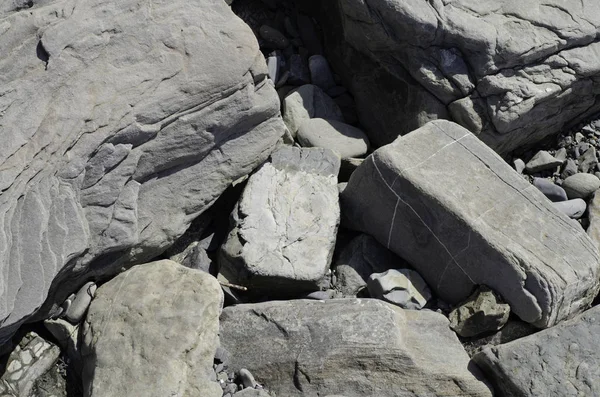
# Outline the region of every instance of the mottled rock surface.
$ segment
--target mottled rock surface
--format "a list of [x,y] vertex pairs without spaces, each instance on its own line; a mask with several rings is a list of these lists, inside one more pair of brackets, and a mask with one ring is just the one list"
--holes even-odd
[[381,243],[408,261],[424,278],[432,289],[445,301],[456,304],[466,299],[476,285],[487,285],[499,293],[521,319],[541,327],[548,327],[586,308],[598,292],[599,255],[595,246],[582,229],[554,207],[538,189],[526,181],[480,140],[461,126],[439,119],[374,152],[353,174],[341,197],[344,215],[354,228],[373,235]]
[[586,312],[557,326],[505,344],[485,349],[473,357],[474,361],[485,370],[489,378],[495,385],[495,389],[499,396],[515,397],[536,396],[560,397],[565,396],[595,396],[600,394],[600,353],[598,349],[598,336],[600,332],[600,307],[595,307]]
[[231,182],[250,172],[269,155],[285,128],[279,116],[279,101],[271,83],[266,81],[267,69],[254,35],[222,0],[189,1],[162,1],[46,0],[25,2],[4,2],[0,7],[2,59],[0,65],[0,222],[0,344],[50,296],[37,317],[45,317],[53,302],[61,302],[93,276],[114,272],[124,265],[146,261],[167,249]]
[[82,358],[84,363],[83,380],[85,395],[94,397],[133,396],[175,396],[190,397],[194,396],[221,397],[222,391],[219,384],[210,380],[210,374],[214,376],[213,361],[219,342],[218,332],[219,318],[223,303],[223,295],[219,284],[214,277],[202,271],[190,269],[168,260],[136,266],[116,277],[98,289],[83,326]]
[[409,311],[374,299],[337,299],[322,302],[297,300],[240,305],[225,308],[221,317],[221,344],[232,353],[231,369],[247,368],[262,382],[279,396],[311,396],[335,394],[350,397],[443,396],[492,396],[486,384],[476,379],[477,369],[469,363],[469,359],[453,332],[448,327],[448,321],[443,315],[429,311]]

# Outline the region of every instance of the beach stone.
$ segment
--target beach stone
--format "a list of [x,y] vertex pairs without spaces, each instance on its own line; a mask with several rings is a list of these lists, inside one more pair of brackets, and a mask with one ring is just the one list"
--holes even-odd
[[595,170],[598,163],[597,155],[596,149],[591,145],[583,154],[579,159],[579,166],[578,168],[580,172],[585,173]]
[[580,198],[587,198],[600,188],[600,179],[593,174],[583,173],[578,173],[566,178],[562,183],[562,187],[566,192],[569,199]]
[[480,286],[469,298],[449,314],[450,326],[457,334],[463,337],[472,337],[484,333],[499,330],[505,325],[509,318],[510,312],[510,308],[508,304],[503,303],[501,299],[490,289],[484,286]]
[[209,379],[214,375],[213,362],[219,341],[218,335],[219,317],[223,303],[221,288],[216,279],[207,273],[187,268],[169,260],[163,260],[136,266],[112,279],[98,288],[83,326],[82,346],[81,350],[84,367],[82,374],[85,396],[169,396],[174,395],[189,396],[201,394],[208,397],[222,397],[222,390],[219,384]]
[[514,169],[520,174],[522,174],[525,169],[526,164],[525,163],[522,159],[516,158],[513,162]]
[[336,151],[342,159],[363,156],[369,151],[369,144],[368,137],[360,129],[335,120],[328,120],[320,118],[305,119],[299,126],[296,138],[302,147],[319,147]]
[[335,101],[325,94],[321,89],[314,85],[306,84],[290,92],[285,98],[283,102],[283,118],[292,136],[295,137],[300,126],[305,120],[313,118],[319,118],[343,122],[344,120],[341,111]]
[[539,189],[548,199],[554,202],[566,201],[568,198],[566,193],[563,188],[555,184],[551,181],[547,179],[543,178],[537,178],[537,177],[533,179],[533,185]]
[[563,180],[573,175],[577,174],[578,170],[578,166],[576,162],[572,159],[568,159],[565,164],[560,176]]
[[262,25],[259,30],[259,33],[265,42],[264,41],[264,45],[268,48],[278,49],[282,50],[290,45],[289,40],[281,32],[274,28],[267,25]]
[[309,63],[308,63],[311,76],[311,83],[326,91],[336,86],[334,78],[328,62],[324,56],[320,55],[314,55],[309,58]]
[[[310,72],[308,66],[302,56],[298,54],[292,54],[288,60],[288,74],[286,79],[286,83],[291,84],[297,86],[302,86],[310,83]],[[278,82],[278,85],[283,84],[282,82]]]
[[382,397],[413,396],[491,396],[491,390],[480,380],[477,368],[469,364],[469,359],[454,333],[448,327],[448,320],[441,314],[424,310],[418,311],[406,310],[379,300],[371,299],[335,299],[325,301],[301,300],[275,301],[226,307],[221,318],[221,344],[232,353],[231,369],[246,368],[276,396],[290,396],[343,395],[349,397],[377,396]]
[[383,300],[401,307],[405,309],[418,310],[422,309],[432,297],[430,289],[422,278],[416,271],[408,269],[391,269],[381,273],[374,273],[370,275],[367,285],[371,297]]
[[523,320],[542,328],[549,327],[587,308],[598,291],[599,255],[595,246],[582,229],[554,207],[540,191],[525,180],[479,139],[459,125],[438,119],[373,152],[353,174],[340,199],[347,227],[372,235],[382,244],[408,261],[440,298],[451,304],[457,304],[468,298],[477,285],[487,285],[503,297],[513,312]]
[[555,168],[558,166],[562,165],[563,161],[556,158],[546,151],[542,150],[537,152],[534,156],[526,165],[525,170],[529,173],[535,173],[546,170]]
[[552,203],[554,207],[571,218],[575,219],[579,219],[585,213],[587,206],[586,202],[583,199],[578,198],[569,200],[565,201]]
[[499,396],[553,396],[592,396],[600,393],[600,354],[597,348],[597,338],[600,333],[600,307],[597,306],[581,314],[556,326],[508,343],[485,349],[473,357],[474,362],[486,372],[488,379],[494,383],[495,390]]
[[250,287],[254,291],[264,290],[270,294],[292,294],[317,290],[317,285],[329,268],[333,254],[340,215],[338,198],[337,177],[340,165],[339,157],[329,149],[282,147],[271,156],[271,162],[265,164],[251,176],[232,215],[231,230],[220,252],[219,261],[221,268],[220,275],[233,284]]

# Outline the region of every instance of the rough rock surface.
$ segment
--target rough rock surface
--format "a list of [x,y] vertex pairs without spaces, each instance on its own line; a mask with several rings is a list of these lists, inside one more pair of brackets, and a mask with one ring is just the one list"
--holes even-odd
[[4,2],[0,7],[2,59],[0,65],[0,242],[0,344],[49,297],[38,316],[43,317],[50,311],[50,303],[63,300],[87,281],[81,277],[114,272],[126,263],[141,263],[159,254],[183,234],[191,221],[214,201],[231,182],[248,173],[267,157],[284,131],[276,93],[266,78],[267,68],[253,33],[222,0],[191,2],[183,0],[165,1],[44,0]]
[[443,315],[429,311],[410,311],[373,299],[339,299],[326,301],[280,301],[232,306],[224,309],[221,319],[221,343],[232,354],[231,369],[247,368],[277,396],[310,396],[338,394],[348,397],[445,396],[492,396],[488,387],[474,376],[477,369],[469,363],[468,357],[453,332],[449,330],[447,320]]
[[493,291],[484,286],[480,286],[467,301],[463,303],[449,314],[450,326],[458,335],[465,337],[472,337],[484,333],[501,329],[509,319],[510,311],[510,307],[499,299]]
[[231,283],[249,286],[254,290],[264,289],[270,292],[293,293],[303,290],[315,290],[318,282],[325,274],[331,263],[340,216],[337,182],[340,160],[337,154],[328,149],[283,147],[271,155],[271,162],[265,164],[250,177],[238,204],[232,214],[232,229],[221,250],[219,261],[221,274]]
[[407,260],[424,278],[430,287],[449,303],[457,304],[469,296],[475,285],[487,285],[499,293],[521,319],[541,327],[548,327],[586,308],[592,301],[598,290],[599,255],[595,246],[580,227],[555,208],[538,189],[526,181],[475,136],[459,125],[438,119],[374,152],[353,174],[341,197],[344,214],[354,228],[373,235],[380,242]]
[[214,375],[213,360],[219,341],[218,337],[219,317],[223,303],[223,295],[219,284],[214,277],[204,272],[187,268],[168,260],[164,260],[136,266],[116,277],[98,289],[83,326],[82,358],[84,363],[83,382],[86,396],[98,397],[105,396],[175,396],[190,397],[194,396],[221,397],[222,390],[218,383],[209,380],[210,374]]
[[[388,74],[387,85],[401,84],[404,90],[399,92],[406,98],[414,98],[429,93],[448,108],[453,117],[499,152],[506,152],[558,132],[573,119],[586,117],[600,109],[596,96],[600,91],[600,44],[597,33],[600,25],[600,5],[594,0],[575,2],[533,0],[529,2],[507,1],[474,2],[467,0],[444,2],[424,2],[417,0],[341,0],[338,5],[342,29],[332,41],[337,46],[351,47],[370,59]],[[383,104],[368,97],[362,98],[361,90],[353,90],[359,106],[367,106],[361,113],[370,113],[384,119],[397,110],[395,106]],[[434,111],[436,105],[426,108],[422,106],[403,107],[405,123],[413,124],[423,118],[423,112]],[[374,135],[397,136],[400,131],[395,124],[380,125],[388,129],[370,130],[372,143],[379,143]],[[352,57],[346,56],[345,66],[351,70],[355,64]],[[322,24],[328,28],[337,24]]]
[[383,273],[372,273],[367,284],[367,286],[371,297],[380,299],[399,306],[405,309],[418,310],[422,309],[431,298],[431,293],[429,288],[423,279],[416,271],[409,269],[390,269]]
[[497,395],[509,397],[542,396],[554,397],[565,396],[595,396],[600,394],[600,355],[597,338],[600,332],[600,307],[596,306],[588,311],[557,326],[505,344],[486,349],[474,356],[474,361],[486,371],[490,379],[496,386]]

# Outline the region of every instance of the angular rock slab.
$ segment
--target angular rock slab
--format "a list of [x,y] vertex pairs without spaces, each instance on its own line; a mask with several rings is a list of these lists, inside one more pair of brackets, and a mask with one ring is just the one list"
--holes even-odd
[[49,297],[37,318],[45,317],[53,302],[60,302],[90,279],[102,274],[115,273],[121,266],[148,261],[168,248],[200,213],[206,210],[231,182],[245,175],[266,159],[284,130],[276,92],[266,80],[266,65],[251,31],[222,0],[200,2],[152,0],[143,4],[136,0],[109,2],[98,0],[33,0],[29,9],[20,1],[0,6],[2,60],[0,66],[0,300],[0,344]]
[[304,290],[314,290],[317,283],[326,273],[332,258],[340,216],[337,181],[340,164],[339,156],[330,150],[317,148],[303,149],[292,147],[283,147],[271,155],[271,162],[265,164],[250,177],[241,198],[232,214],[232,228],[221,250],[219,260],[222,275],[230,282],[250,287],[254,290],[264,289],[270,292],[292,293]]
[[98,289],[83,326],[82,355],[84,366],[82,377],[86,396],[175,396],[190,397],[195,396],[220,397],[223,393],[218,383],[210,381],[210,374],[214,376],[213,359],[219,343],[218,331],[219,317],[223,303],[223,295],[219,284],[215,278],[204,272],[187,268],[169,260],[163,260],[134,267],[116,277]]
[[221,343],[231,354],[231,369],[247,368],[272,391],[281,396],[324,396],[331,394],[349,397],[444,396],[492,396],[488,386],[476,378],[477,368],[469,364],[469,358],[456,337],[448,327],[448,321],[443,315],[429,311],[410,311],[373,299],[338,299],[326,301],[308,301],[304,300],[280,301],[232,306],[224,309],[221,319]]
[[[361,52],[390,73],[392,81],[405,82],[407,73],[418,83],[417,87],[407,84],[408,92],[402,92],[403,97],[415,97],[415,92],[428,92],[448,107],[453,119],[467,127],[498,152],[506,153],[520,146],[533,143],[547,136],[561,131],[566,124],[598,111],[600,104],[594,98],[600,91],[600,42],[596,39],[600,24],[600,5],[594,0],[575,2],[533,0],[526,3],[515,1],[485,1],[475,3],[469,0],[442,2],[424,2],[417,0],[341,0],[339,8],[343,38],[338,41]],[[406,114],[407,122],[413,122],[421,116],[422,109],[416,107],[412,114]],[[371,109],[384,117],[396,109],[385,106]],[[387,135],[390,129],[372,133]],[[378,141],[374,136],[369,136],[374,143]]]
[[456,304],[468,297],[476,285],[484,284],[498,292],[520,318],[539,327],[548,327],[586,308],[592,301],[598,290],[599,256],[596,247],[583,231],[555,208],[537,188],[527,182],[480,140],[461,126],[439,119],[375,151],[353,174],[341,197],[342,208],[352,227],[372,235],[380,242],[412,264],[439,296],[450,303]]
[[600,307],[596,306],[580,315],[557,326],[505,344],[485,349],[472,358],[487,373],[488,377],[495,385],[495,389],[499,396],[523,397],[528,396],[547,396],[551,397],[568,396],[596,396],[600,394],[600,353],[598,349],[598,335],[600,335]]

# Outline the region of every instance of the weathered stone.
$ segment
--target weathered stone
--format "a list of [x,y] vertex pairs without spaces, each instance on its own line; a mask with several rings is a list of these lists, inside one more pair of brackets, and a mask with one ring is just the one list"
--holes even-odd
[[555,184],[551,181],[543,178],[534,178],[533,185],[539,189],[548,199],[554,202],[566,201],[568,198],[566,193],[563,188]]
[[381,299],[406,309],[420,310],[424,307],[432,296],[429,288],[425,282],[419,274],[413,270],[407,269],[391,269],[381,273],[374,273],[369,276],[369,280],[367,284],[370,296],[374,298]]
[[513,162],[514,167],[516,171],[520,174],[522,174],[525,169],[525,167],[526,165],[522,159],[516,158]]
[[596,246],[600,249],[600,194],[595,193],[590,202],[588,208],[589,228],[588,226],[587,233],[588,235]]
[[[288,64],[288,74],[286,78],[286,83],[294,85],[299,86],[305,85],[310,83],[310,72],[306,63],[305,59],[303,59],[301,55],[297,54],[293,54],[289,57]],[[279,85],[284,83],[278,83]]]
[[72,294],[66,301],[69,302],[62,315],[65,319],[73,324],[79,323],[83,318],[95,294],[97,288],[95,282],[88,282],[82,286],[76,294]]
[[521,397],[530,396],[547,396],[551,397],[568,396],[595,396],[600,392],[600,356],[597,339],[600,332],[600,307],[595,307],[586,312],[557,326],[505,344],[486,349],[474,356],[473,360],[487,372],[488,378],[496,385],[495,389],[499,396]]
[[299,126],[296,139],[304,147],[319,147],[333,150],[337,152],[342,159],[354,157],[360,157],[365,155],[369,149],[369,144],[368,137],[360,129],[338,121],[319,118],[305,119]]
[[[596,39],[600,18],[600,6],[592,0],[557,5],[539,0],[531,2],[480,2],[475,5],[469,0],[436,3],[414,1],[386,0],[341,0],[337,6],[340,22],[322,25],[333,30],[339,26],[342,31],[333,33],[335,45],[350,47],[369,57],[388,72],[394,81],[406,81],[406,73],[419,83],[415,90],[427,90],[448,107],[454,119],[476,134],[487,144],[500,153],[506,153],[560,131],[576,121],[598,112],[600,105],[596,100],[600,87],[597,77],[600,73],[600,44]],[[379,109],[377,115],[394,112],[394,107],[390,104]],[[406,118],[412,121],[420,116],[420,107]],[[375,131],[370,130],[370,140],[376,144]],[[399,133],[396,127],[380,134]],[[361,93],[353,91],[357,99]],[[406,96],[415,94],[402,92]]]
[[501,329],[507,323],[510,313],[510,309],[509,305],[502,302],[491,289],[483,286],[478,288],[469,298],[449,314],[450,326],[458,335],[465,337],[472,337],[484,333]]
[[344,121],[341,111],[336,103],[319,88],[313,85],[308,84],[300,87],[290,92],[285,98],[283,102],[283,115],[286,125],[294,138],[300,126],[305,120],[313,118],[320,118],[339,121]]
[[153,2],[84,0],[72,1],[46,0],[29,2],[33,7],[19,7],[20,2],[8,2],[0,6],[2,60],[0,64],[1,94],[0,203],[0,344],[35,311],[37,318],[44,318],[89,278],[116,273],[121,267],[144,262],[162,253],[185,231],[194,218],[209,208],[230,183],[253,170],[266,159],[285,130],[279,115],[279,102],[271,84],[266,80],[267,70],[257,42],[250,30],[222,0]]
[[600,188],[600,179],[593,174],[583,173],[578,173],[566,178],[563,182],[562,186],[570,199],[579,198],[587,198]]
[[469,364],[469,359],[455,335],[448,327],[448,320],[442,315],[434,312],[405,310],[378,300],[368,299],[337,299],[325,301],[308,301],[304,300],[278,301],[232,306],[224,309],[221,319],[221,344],[232,353],[231,369],[247,368],[277,396],[310,396],[334,394],[350,397],[376,396],[381,397],[412,396],[491,396],[491,392],[486,385],[477,379],[477,368]]
[[534,173],[546,170],[555,168],[558,166],[562,165],[563,161],[556,158],[546,151],[542,150],[537,152],[531,160],[526,164],[525,169],[528,173]]
[[237,207],[232,214],[232,229],[221,251],[219,260],[222,276],[231,283],[252,287],[254,291],[261,289],[269,293],[292,294],[305,290],[315,290],[318,282],[325,274],[331,262],[340,215],[338,199],[337,178],[340,162],[339,157],[330,150],[313,148],[303,149],[292,147],[283,147],[271,156],[271,162],[265,164],[249,179]]
[[553,206],[560,211],[571,218],[575,219],[579,219],[585,212],[587,206],[586,202],[582,199],[576,198],[578,199],[573,199],[565,201],[553,203]]
[[462,342],[467,352],[471,357],[486,347],[490,347],[510,342],[517,339],[530,335],[540,330],[531,325],[513,317],[509,319],[505,326],[491,335],[483,336],[477,336],[466,340],[463,338]]
[[320,55],[314,55],[309,58],[309,68],[311,76],[311,83],[326,91],[334,87],[336,84],[327,60],[324,56]]
[[579,157],[579,166],[578,168],[580,172],[586,173],[592,170],[595,170],[597,165],[598,165],[598,161],[597,157],[596,150],[592,145]]
[[560,176],[563,180],[573,175],[577,174],[578,170],[578,166],[576,162],[572,159],[568,159],[565,164]]
[[591,240],[535,188],[526,181],[475,136],[456,124],[439,119],[376,151],[355,171],[341,197],[344,216],[352,228],[371,234],[381,243],[408,261],[444,301],[456,304],[466,299],[476,285],[487,285],[499,293],[510,305],[512,311],[522,319],[541,327],[548,327],[586,308],[591,302],[598,290],[599,254]]
[[220,286],[215,278],[203,272],[187,268],[168,260],[163,260],[133,267],[100,287],[89,309],[83,328],[82,356],[84,363],[83,379],[85,395],[94,397],[105,396],[201,396],[222,397],[222,390],[218,383],[210,382],[210,373],[214,375],[213,364],[216,349],[219,344],[218,331],[219,317],[223,302],[223,297]]
[[50,319],[44,321],[44,326],[52,335],[57,341],[62,350],[69,358],[72,369],[76,371],[77,375],[81,375],[82,366],[79,342],[79,325],[74,325],[62,319]]

